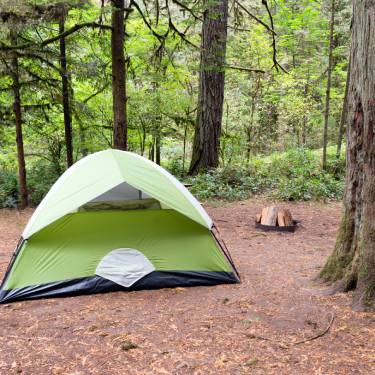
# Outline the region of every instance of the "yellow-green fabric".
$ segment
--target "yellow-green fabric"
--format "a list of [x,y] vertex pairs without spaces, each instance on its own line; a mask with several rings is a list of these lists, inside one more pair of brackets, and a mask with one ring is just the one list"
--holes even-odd
[[154,266],[157,271],[217,271],[232,272],[230,266],[221,252],[212,236],[210,230],[174,210],[161,210],[103,211],[77,212],[63,217],[36,233],[24,243],[5,285],[6,290],[41,284],[90,276],[95,275],[95,270],[101,259],[112,250],[119,248],[132,248],[138,250],[144,254]]
[[26,227],[22,236],[27,239],[40,230],[56,220],[76,210],[83,205],[120,184],[125,182],[137,189],[146,193],[168,207],[177,211],[207,228],[211,228],[212,222],[204,210],[192,195],[175,178],[162,168],[154,163],[134,153],[117,150],[105,150],[88,156],[80,160],[65,172],[53,186],[34,213]]

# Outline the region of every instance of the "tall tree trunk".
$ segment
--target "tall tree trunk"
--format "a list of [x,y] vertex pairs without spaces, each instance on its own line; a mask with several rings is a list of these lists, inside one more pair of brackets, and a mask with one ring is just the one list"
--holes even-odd
[[375,156],[375,21],[375,0],[364,0],[353,2],[353,15],[352,38],[348,100],[348,131],[346,187],[344,201],[344,211],[334,250],[321,272],[321,276],[326,280],[336,282],[335,291],[346,291],[355,288],[354,299],[354,307],[361,310],[374,308],[375,300]]
[[[23,140],[22,123],[21,101],[20,90],[18,58],[16,52],[14,52],[11,61],[11,67],[12,89],[14,98],[13,105],[13,110],[15,119],[17,152],[18,164],[18,172],[19,194],[19,208],[24,210],[28,205],[28,195],[26,171]],[[11,29],[10,36],[11,42],[13,45],[17,45],[17,32]]]
[[226,49],[228,14],[228,0],[203,0],[204,14],[202,27],[199,90],[197,113],[197,118],[194,137],[192,158],[189,173],[194,174],[206,169],[217,167],[219,162],[219,152],[223,110],[224,90],[224,84],[225,74],[224,69]]
[[340,125],[338,134],[338,138],[336,156],[338,158],[340,158],[342,145],[342,142],[345,130],[347,125],[348,115],[348,93],[349,89],[350,67],[350,60],[349,62],[347,72],[346,84],[342,110],[341,114]]
[[327,154],[328,132],[328,125],[330,110],[330,97],[333,63],[334,36],[335,9],[335,0],[331,0],[331,12],[330,23],[329,46],[329,60],[327,76],[326,98],[324,118],[323,143],[323,155],[322,166],[325,171],[327,167]]
[[[62,90],[62,96],[64,119],[65,136],[66,156],[66,161],[68,169],[73,163],[73,154],[72,131],[72,120],[70,104],[69,93],[69,82],[67,66],[66,55],[66,47],[65,38],[63,37],[59,39],[60,45],[60,66],[61,70]],[[62,6],[61,13],[59,20],[59,33],[62,34],[65,30],[65,19],[66,11],[64,6]]]
[[124,38],[125,34],[124,27],[124,0],[111,0],[112,6],[112,30],[111,43],[112,65],[112,82],[113,112],[114,120],[113,127],[113,147],[122,150],[127,150],[127,129],[126,106],[126,74],[124,48]]

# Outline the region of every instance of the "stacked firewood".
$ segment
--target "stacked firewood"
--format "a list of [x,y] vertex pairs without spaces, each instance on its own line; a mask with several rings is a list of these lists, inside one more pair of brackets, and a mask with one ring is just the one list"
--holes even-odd
[[284,209],[276,206],[270,206],[262,209],[261,214],[256,214],[256,222],[263,225],[272,226],[281,226],[279,227],[291,226],[293,225],[293,221],[291,213],[288,209]]

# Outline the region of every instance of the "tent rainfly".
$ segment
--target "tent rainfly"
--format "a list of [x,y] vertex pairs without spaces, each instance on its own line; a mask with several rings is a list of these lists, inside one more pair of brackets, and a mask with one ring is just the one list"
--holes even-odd
[[167,287],[207,285],[239,282],[239,277],[228,252],[219,237],[211,219],[199,203],[181,183],[160,166],[134,153],[115,150],[105,150],[85,157],[72,166],[58,179],[35,211],[25,228],[8,268],[0,288],[0,303],[47,297],[53,297],[125,290],[153,289]]

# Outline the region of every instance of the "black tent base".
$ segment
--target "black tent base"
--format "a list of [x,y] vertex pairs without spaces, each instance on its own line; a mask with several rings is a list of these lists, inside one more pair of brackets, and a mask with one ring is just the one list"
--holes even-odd
[[0,303],[8,303],[17,301],[35,299],[74,296],[119,291],[131,291],[149,289],[155,289],[181,287],[204,286],[210,286],[220,284],[229,284],[238,283],[239,280],[234,272],[182,271],[154,271],[136,282],[129,288],[125,287],[99,276],[95,276],[51,283],[10,290],[0,290]]

